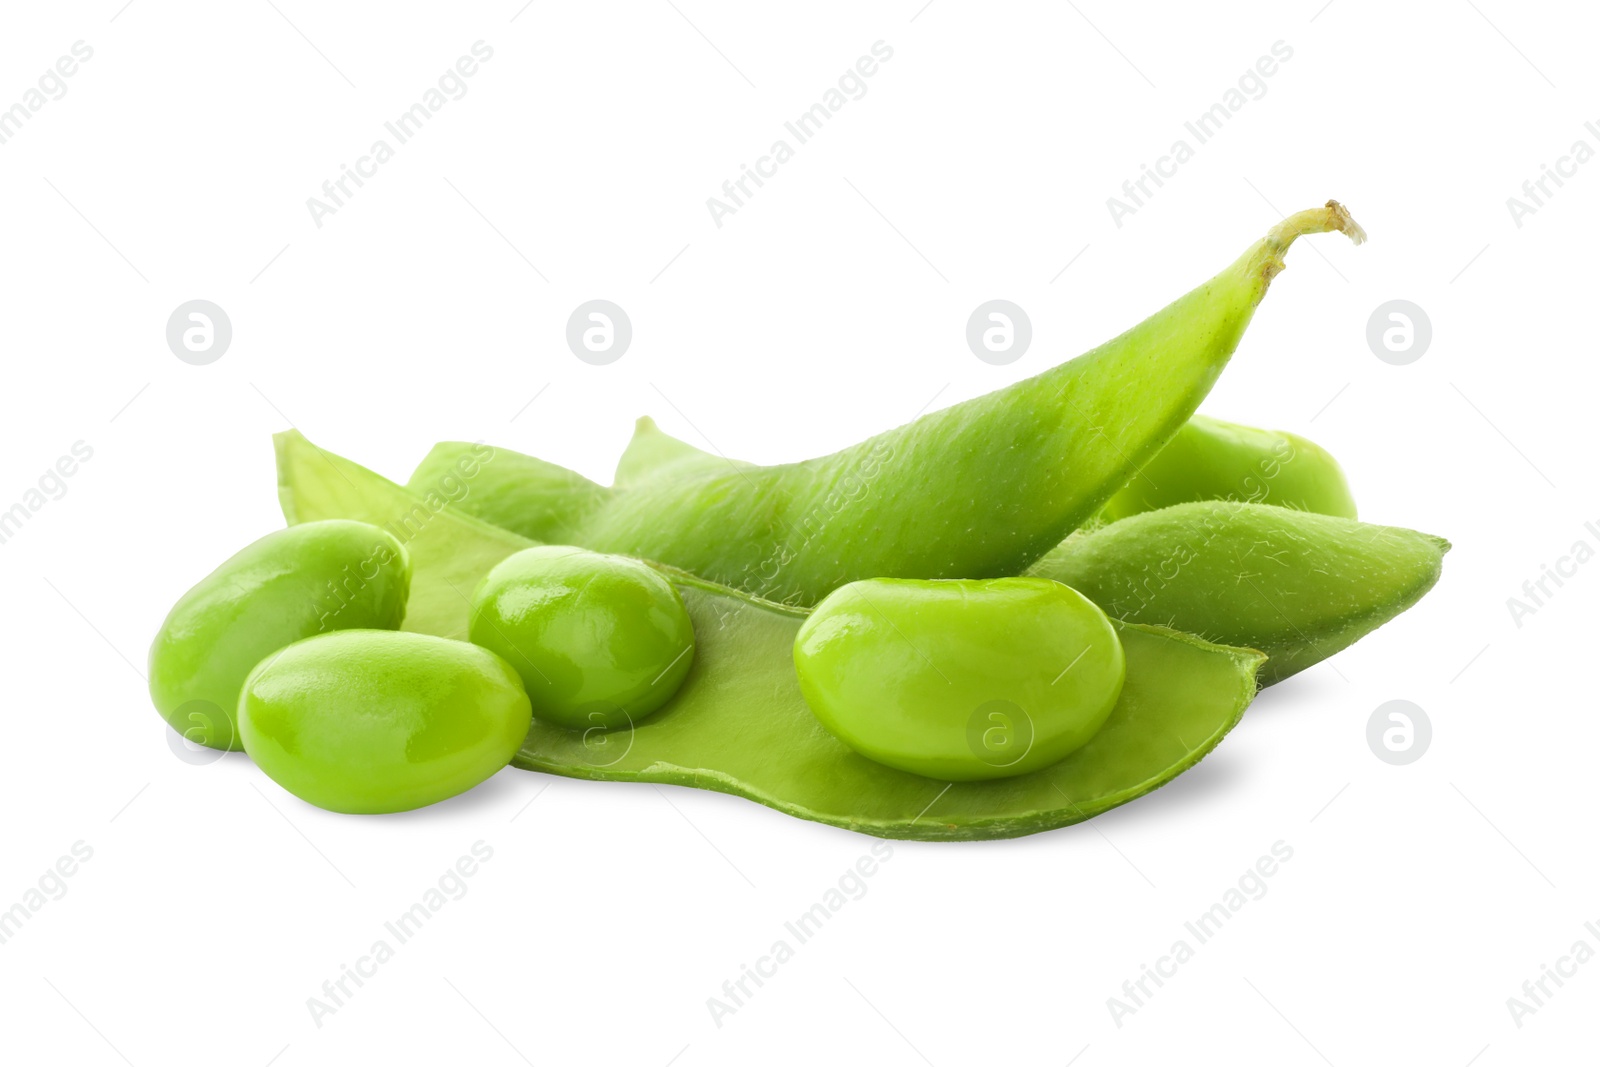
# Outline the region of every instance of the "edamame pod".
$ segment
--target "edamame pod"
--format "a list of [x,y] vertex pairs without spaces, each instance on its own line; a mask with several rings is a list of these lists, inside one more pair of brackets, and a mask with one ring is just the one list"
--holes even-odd
[[1166,625],[1222,643],[1259,649],[1269,657],[1260,674],[1263,686],[1277,682],[1342,650],[1416,603],[1437,582],[1449,541],[1424,533],[1264,505],[1218,501],[1189,503],[1141,514],[1073,537],[1036,564],[1029,573],[1065,583],[1087,596],[1114,618]]
[[549,543],[572,543],[582,521],[609,500],[613,492],[568,469],[533,457],[477,443],[458,443],[446,451],[436,449],[412,477],[409,487],[420,496],[432,499],[440,506],[448,502],[490,522],[536,540]]
[[[578,731],[535,720],[513,765],[578,778],[677,784],[734,793],[792,815],[883,837],[934,840],[963,840],[1014,837],[1076,823],[1142,796],[1199,762],[1237,723],[1256,692],[1255,671],[1262,657],[1253,650],[1222,647],[1162,628],[1114,623],[1126,656],[1126,679],[1114,710],[1088,743],[1056,764],[1023,776],[994,781],[947,784],[884,766],[854,752],[824,729],[803,699],[792,662],[792,646],[807,612],[751,597],[664,567],[682,596],[696,631],[695,663],[674,698],[634,729]],[[406,624],[438,634],[463,633],[469,607],[455,589],[466,589],[527,541],[441,504],[407,544],[416,565],[414,605]],[[420,498],[356,464],[318,449],[291,430],[278,436],[280,497],[291,522],[341,515],[379,522],[426,507]]]
[[881,837],[947,841],[1018,837],[1080,822],[1147,794],[1197,764],[1238,723],[1255,694],[1259,652],[1216,645],[1163,628],[1113,622],[1126,658],[1126,679],[1114,709],[1087,743],[1058,762],[1019,777],[949,783],[885,766],[854,751],[826,730],[805,703],[786,655],[804,618],[804,613],[685,578],[679,584],[701,639],[696,666],[676,698],[633,730],[609,733],[569,731],[536,721],[512,765],[571,777],[684,785],[732,793],[798,817]]
[[720,474],[730,470],[751,469],[755,464],[709,453],[662,431],[650,417],[644,416],[636,420],[634,432],[617,466],[613,480],[613,488],[625,489],[648,483],[682,479],[707,474]]
[[[1107,503],[1099,516],[1102,523],[1161,507],[1198,500],[1221,499],[1275,505],[1354,519],[1358,514],[1342,469],[1332,455],[1316,443],[1293,433],[1257,429],[1196,413],[1152,461]],[[615,480],[618,486],[678,480],[709,470],[752,467],[746,462],[717,456],[664,433],[649,417],[640,418],[618,465]]]
[[[1289,216],[1222,272],[1128,331],[1070,362],[1003,389],[925,416],[832,455],[787,465],[700,470],[695,476],[620,485],[561,532],[563,540],[597,550],[658,560],[769,599],[809,606],[848,581],[872,577],[977,578],[1017,574],[1086,520],[1178,431],[1216,381],[1296,237],[1338,229],[1359,242],[1365,236],[1341,205],[1328,205]],[[552,517],[508,501],[517,484],[549,478],[548,464],[501,452],[479,489],[459,500],[460,508],[526,536],[545,537]],[[449,443],[436,447],[411,480],[418,488],[472,446]]]
[[394,537],[375,526],[341,517],[278,530],[244,548],[185,593],[167,616],[149,653],[149,686],[154,705],[173,728],[193,742],[220,749],[240,749],[235,715],[241,686],[252,669],[266,657],[292,643],[322,632],[358,628],[397,629],[405,616],[411,570],[405,550]]
[[360,814],[399,812],[438,802],[470,789],[506,766],[527,732],[531,715],[529,700],[515,671],[499,656],[474,644],[426,635],[391,631],[351,630],[317,636],[291,645],[253,670],[241,693],[238,716],[243,747],[263,772],[295,796],[331,811]]
[[1254,428],[1195,414],[1148,464],[1106,504],[1101,515],[1107,522],[1189,501],[1224,500],[1274,505],[1351,519],[1358,515],[1344,475],[1336,460],[1325,449],[1296,434]]

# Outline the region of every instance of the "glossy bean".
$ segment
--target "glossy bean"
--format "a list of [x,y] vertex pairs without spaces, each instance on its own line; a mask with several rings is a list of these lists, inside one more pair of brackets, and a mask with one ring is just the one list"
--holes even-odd
[[851,583],[830,594],[801,626],[792,651],[800,685],[809,706],[828,730],[860,754],[900,770],[948,781],[967,781],[1016,776],[1051,765],[1082,746],[1100,729],[1121,694],[1125,669],[1123,649],[1105,613],[1080,594],[1056,582],[1032,577],[980,580],[875,579]]
[[519,551],[490,570],[473,597],[469,630],[472,641],[501,655],[520,673],[537,717],[569,727],[612,729],[635,723],[659,708],[677,690],[693,663],[694,631],[680,596],[665,576],[635,560],[564,546],[540,546]]
[[414,633],[354,630],[321,635],[294,644],[260,664],[245,683],[238,710],[240,734],[249,757],[280,786],[309,803],[340,813],[380,813],[402,811],[434,803],[468,790],[505,766],[525,738],[532,710],[517,673],[500,657],[474,644]]
[[322,632],[358,628],[397,629],[405,616],[411,570],[405,550],[393,536],[369,523],[335,519],[283,529],[261,538],[228,559],[183,595],[167,616],[149,651],[149,688],[156,708],[172,727],[191,741],[219,749],[240,749],[234,714],[244,679],[263,658],[296,641]]

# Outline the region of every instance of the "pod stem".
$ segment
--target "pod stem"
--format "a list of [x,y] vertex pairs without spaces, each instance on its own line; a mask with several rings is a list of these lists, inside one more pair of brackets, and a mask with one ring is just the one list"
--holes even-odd
[[1303,210],[1286,217],[1255,247],[1264,255],[1264,262],[1260,263],[1263,283],[1269,283],[1284,268],[1283,255],[1296,239],[1304,235],[1338,231],[1345,234],[1358,246],[1366,240],[1366,233],[1345,207],[1336,201],[1330,200],[1323,207]]
[[1336,201],[1330,199],[1324,207],[1304,210],[1287,217],[1270,231],[1267,237],[1268,245],[1280,256],[1300,236],[1334,231],[1346,233],[1357,246],[1366,240],[1365,232],[1345,207]]

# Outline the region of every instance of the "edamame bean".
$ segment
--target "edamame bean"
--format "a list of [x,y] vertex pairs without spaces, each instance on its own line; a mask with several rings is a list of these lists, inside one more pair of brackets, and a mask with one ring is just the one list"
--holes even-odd
[[792,651],[800,685],[809,706],[828,730],[860,754],[897,769],[949,781],[968,781],[1021,775],[1055,763],[1090,740],[1114,708],[1124,682],[1125,662],[1122,647],[1105,614],[1081,594],[1059,583],[1033,577],[983,580],[875,579],[851,583],[829,595],[800,628]]
[[1313,442],[1290,433],[1257,429],[1196,414],[1156,456],[1107,503],[1101,514],[1107,522],[1189,501],[1224,500],[1275,505],[1352,519],[1358,516],[1343,472],[1331,454]]
[[321,632],[358,628],[398,629],[405,615],[411,571],[406,551],[394,537],[375,526],[343,518],[297,525],[265,536],[234,555],[188,591],[171,610],[152,644],[149,656],[149,687],[155,707],[173,727],[191,741],[218,749],[240,749],[235,718],[241,684],[261,659],[296,641]]
[[353,630],[316,636],[295,644],[263,662],[247,679],[239,702],[239,728],[245,750],[265,774],[291,793],[324,809],[348,813],[382,813],[406,810],[441,801],[473,787],[505,766],[522,742],[530,724],[530,705],[516,672],[496,654],[469,643],[427,635],[389,631]]
[[519,551],[491,569],[473,597],[470,631],[472,641],[503,656],[521,675],[537,717],[569,727],[612,729],[634,723],[655,711],[676,692],[693,663],[694,631],[680,595],[664,576],[639,561],[566,546],[540,546]]
[[1216,501],[1187,503],[1138,515],[1071,538],[1029,571],[1073,586],[1117,619],[1166,625],[1222,643],[1259,649],[1269,657],[1260,675],[1263,686],[1279,681],[1340,651],[1415,604],[1437,582],[1449,541],[1424,533],[1264,505]]
[[[823,458],[775,466],[678,468],[694,476],[581,489],[587,505],[560,527],[566,540],[592,549],[656,560],[769,599],[810,606],[844,583],[869,577],[970,578],[1017,574],[1097,512],[1103,503],[1164,445],[1201,402],[1226,364],[1292,242],[1302,235],[1339,230],[1358,242],[1365,236],[1344,208],[1331,201],[1324,207],[1290,215],[1222,272],[1130,330],[1076,359],[1024,381],[934,413]],[[558,516],[506,504],[551,479],[551,465],[499,449],[458,506],[525,536],[544,539]],[[412,487],[429,485],[477,446],[446,442],[434,448],[412,476]]]

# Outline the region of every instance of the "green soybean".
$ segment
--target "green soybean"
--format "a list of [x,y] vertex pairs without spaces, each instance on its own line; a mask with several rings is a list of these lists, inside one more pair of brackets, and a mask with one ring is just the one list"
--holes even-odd
[[149,687],[155,707],[173,728],[192,741],[217,749],[240,749],[235,712],[244,678],[264,658],[294,642],[322,632],[360,628],[399,628],[406,610],[411,567],[404,549],[393,536],[367,523],[335,518],[276,531],[233,555],[183,595],[167,616],[149,652]]
[[[1294,239],[1336,229],[1359,241],[1364,235],[1342,206],[1333,203],[1288,217],[1222,272],[1128,331],[1070,362],[1003,389],[934,413],[823,458],[775,466],[708,465],[688,456],[683,478],[625,480],[608,491],[591,483],[563,490],[589,503],[561,516],[527,502],[528,488],[565,478],[541,461],[500,450],[458,504],[471,513],[533,539],[552,536],[593,549],[658,560],[769,599],[809,606],[846,582],[870,577],[979,578],[1017,574],[1089,518],[1180,429],[1221,373]],[[419,489],[435,481],[476,446],[445,442],[424,458],[410,484]]]
[[1166,625],[1222,643],[1259,649],[1269,657],[1260,674],[1263,686],[1279,681],[1344,649],[1416,603],[1436,583],[1450,542],[1430,534],[1264,505],[1230,502],[1194,502],[1140,514],[1070,538],[1029,571],[1073,586],[1117,619]]
[[537,717],[569,727],[612,729],[635,723],[660,707],[677,689],[693,664],[694,632],[680,595],[663,575],[638,561],[565,546],[545,546],[522,549],[491,569],[474,596],[469,630],[472,641],[501,655],[519,672]]
[[[945,841],[1013,837],[1076,823],[1142,796],[1196,764],[1237,724],[1256,691],[1255,671],[1263,657],[1253,650],[1219,646],[1163,628],[1114,623],[1125,653],[1126,679],[1115,709],[1088,743],[1056,764],[1020,777],[987,782],[943,783],[881,765],[858,754],[828,732],[803,700],[792,659],[794,641],[808,613],[731,590],[663,567],[682,596],[697,634],[694,664],[679,691],[658,711],[632,729],[578,731],[535,719],[512,765],[577,778],[677,784],[736,794],[798,817],[886,837]],[[411,627],[443,635],[466,633],[468,602],[456,589],[470,589],[502,559],[530,545],[527,540],[388,482],[365,468],[316,448],[294,431],[278,435],[280,498],[291,522],[342,516],[383,523],[398,515],[428,514],[407,545],[416,564]]]
[[890,767],[943,780],[966,781],[1018,776],[1053,764],[1084,745],[1101,727],[1117,702],[1126,675],[1124,653],[1111,623],[1100,609],[1074,590],[1052,581],[1030,577],[978,580],[875,579],[851,583],[830,594],[801,626],[792,651],[802,694],[826,728],[855,751]]
[[366,814],[402,811],[434,803],[468,790],[507,765],[527,733],[531,715],[529,700],[515,671],[500,657],[473,644],[413,633],[353,630],[316,636],[292,645],[260,665],[247,679],[239,702],[239,727],[245,750],[266,775],[299,798],[331,811]]
[[1224,500],[1275,505],[1352,519],[1358,515],[1343,472],[1334,457],[1318,445],[1296,434],[1258,429],[1195,414],[1142,470],[1107,503],[1101,514],[1107,522],[1189,501]]

